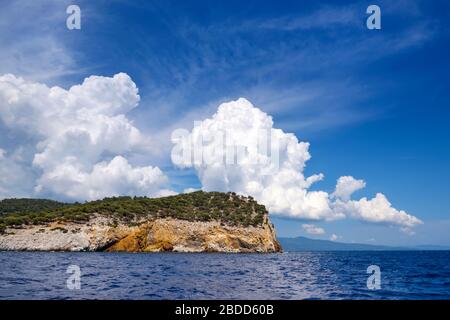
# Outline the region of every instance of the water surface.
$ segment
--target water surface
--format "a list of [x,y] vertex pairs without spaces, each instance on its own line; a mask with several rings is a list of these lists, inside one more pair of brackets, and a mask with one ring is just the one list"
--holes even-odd
[[[450,251],[430,251],[372,252],[310,252],[267,254],[189,254],[77,253],[49,253],[0,252],[0,299],[450,299]],[[381,290],[369,290],[366,285],[368,276],[366,270],[369,265],[378,265],[381,269]],[[79,265],[81,270],[81,290],[68,290],[66,283],[69,276],[66,272],[69,265]]]

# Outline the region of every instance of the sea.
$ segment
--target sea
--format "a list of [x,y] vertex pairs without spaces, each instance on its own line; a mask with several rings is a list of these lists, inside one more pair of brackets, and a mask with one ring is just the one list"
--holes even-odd
[[450,251],[338,251],[334,252],[290,252],[271,254],[168,253],[71,253],[43,252],[0,252],[0,299],[210,299],[388,299],[450,299]]

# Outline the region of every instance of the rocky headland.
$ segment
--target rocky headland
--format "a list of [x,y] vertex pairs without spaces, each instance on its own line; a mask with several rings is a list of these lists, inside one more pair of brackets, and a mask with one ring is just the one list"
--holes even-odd
[[[131,197],[108,198],[83,204],[66,204],[45,202],[45,206],[41,209],[37,200],[11,199],[0,202],[0,230],[0,250],[17,251],[95,251],[120,252],[279,252],[281,248],[276,238],[274,227],[270,221],[265,207],[257,203],[253,198],[240,196],[233,193],[205,192],[200,191],[161,198]],[[28,212],[28,202],[34,204]]]

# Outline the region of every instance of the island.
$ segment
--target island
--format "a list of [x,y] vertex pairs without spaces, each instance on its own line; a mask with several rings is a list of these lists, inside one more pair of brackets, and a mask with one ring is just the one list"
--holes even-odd
[[251,197],[242,196],[231,192],[226,193],[199,191],[158,198],[138,197],[115,197],[83,203],[63,203],[50,200],[28,199],[7,199],[0,202],[0,251],[51,251],[126,252],[228,252],[237,253],[241,252],[256,253],[281,252],[281,247],[276,237],[274,227],[270,220],[265,206],[259,204]]

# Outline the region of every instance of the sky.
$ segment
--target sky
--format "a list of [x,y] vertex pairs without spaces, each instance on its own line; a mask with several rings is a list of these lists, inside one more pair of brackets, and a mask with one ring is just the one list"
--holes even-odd
[[[450,125],[449,39],[450,3],[446,1],[229,1],[13,1],[0,0],[0,198],[21,197],[48,198],[66,201],[81,201],[122,194],[162,196],[196,189],[230,191],[251,195],[268,207],[279,236],[301,236],[338,241],[395,245],[437,244],[450,246]],[[265,129],[281,147],[280,170],[267,176],[260,173],[269,168],[269,164],[225,166],[218,165],[200,166],[188,161],[172,161],[185,145],[172,139],[175,129],[185,129],[184,141],[191,141],[200,135],[216,135],[227,130],[233,143],[252,150],[256,143],[258,130]],[[377,4],[381,10],[381,30],[370,30],[366,28],[367,6]],[[73,3],[81,8],[81,30],[68,30],[66,8]],[[211,145],[201,150],[214,152]],[[256,156],[249,151],[246,161]]]

